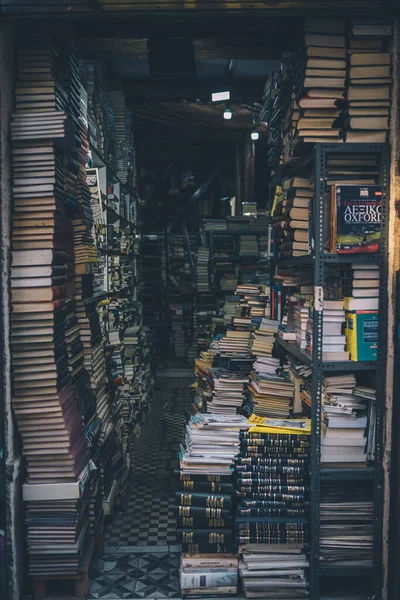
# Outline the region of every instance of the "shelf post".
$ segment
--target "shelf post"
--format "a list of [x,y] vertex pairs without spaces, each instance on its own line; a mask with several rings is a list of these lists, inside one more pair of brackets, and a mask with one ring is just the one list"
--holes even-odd
[[319,600],[319,594],[320,512],[320,449],[321,427],[321,405],[323,372],[322,357],[323,331],[323,296],[324,274],[324,210],[325,188],[325,151],[321,144],[315,144],[315,167],[316,171],[315,188],[314,219],[314,243],[315,247],[314,278],[313,334],[312,353],[312,404],[311,411],[312,423],[311,476],[310,509],[310,596],[312,600]]

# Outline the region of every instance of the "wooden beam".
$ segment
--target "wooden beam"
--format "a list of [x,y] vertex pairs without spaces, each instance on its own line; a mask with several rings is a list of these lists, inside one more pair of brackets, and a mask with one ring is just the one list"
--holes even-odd
[[231,95],[231,103],[244,104],[252,102],[260,101],[262,97],[264,84],[264,80],[244,80],[231,82],[218,80],[206,80],[190,79],[192,80],[167,81],[163,82],[151,80],[147,81],[123,81],[123,87],[127,100],[139,104],[148,101],[157,101],[161,102],[174,101],[188,101],[195,102],[197,99],[208,103],[211,99],[211,93],[217,89],[230,89]]
[[[218,59],[279,60],[282,52],[285,48],[282,42],[286,43],[286,48],[290,47],[290,41],[285,37],[281,37],[280,43],[274,43],[269,37],[268,42],[264,40],[238,37],[239,38],[203,39],[194,40],[195,56],[196,60]],[[78,38],[76,45],[78,55],[82,58],[122,58],[147,59],[147,39],[126,39],[89,37],[91,38]]]

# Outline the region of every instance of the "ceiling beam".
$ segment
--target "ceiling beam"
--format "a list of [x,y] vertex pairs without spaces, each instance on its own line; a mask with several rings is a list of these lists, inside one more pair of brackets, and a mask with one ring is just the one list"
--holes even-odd
[[[259,39],[231,38],[223,38],[219,39],[193,39],[196,60],[215,59],[279,60],[281,54],[284,49],[282,42],[276,43]],[[147,59],[147,38],[135,39],[95,38],[78,38],[76,45],[77,53],[80,58],[100,58],[104,59],[119,58]],[[286,42],[286,47],[290,47],[290,43]]]
[[211,93],[216,90],[216,86],[220,89],[229,89],[231,93],[231,98],[230,103],[243,104],[261,100],[263,94],[264,80],[244,80],[231,82],[227,80],[199,80],[195,79],[185,80],[177,80],[173,79],[172,81],[155,81],[153,80],[137,81],[126,80],[122,82],[123,88],[126,96],[127,102],[134,102],[138,104],[154,101],[165,102],[171,101],[180,102],[185,100],[191,102],[198,100],[209,102],[211,99]]

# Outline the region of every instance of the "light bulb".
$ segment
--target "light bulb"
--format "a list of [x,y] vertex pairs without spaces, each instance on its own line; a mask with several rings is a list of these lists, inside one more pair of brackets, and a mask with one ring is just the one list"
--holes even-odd
[[251,138],[254,142],[255,141],[259,139],[259,132],[255,130],[254,129],[251,133]]
[[232,118],[232,111],[228,108],[227,108],[224,110],[223,117],[225,120],[231,120]]

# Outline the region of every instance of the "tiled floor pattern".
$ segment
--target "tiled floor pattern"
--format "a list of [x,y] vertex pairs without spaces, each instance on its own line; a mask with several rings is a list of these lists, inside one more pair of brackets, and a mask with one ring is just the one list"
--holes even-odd
[[179,597],[179,553],[129,553],[127,554],[110,554],[98,559],[93,566],[92,575],[93,579],[89,593],[88,600],[97,599],[123,599],[152,598],[162,599]]
[[174,471],[178,466],[178,453],[186,422],[185,414],[191,399],[189,386],[193,379],[188,370],[169,369],[161,372],[156,381],[156,388],[148,415],[132,454],[132,461],[129,496],[125,509],[115,513],[105,531],[105,555],[96,558],[92,566],[88,599],[123,599],[132,600],[138,598],[179,598],[179,582],[178,578],[179,554],[171,551],[170,545],[176,546],[176,530],[174,510],[174,495],[177,488]]

